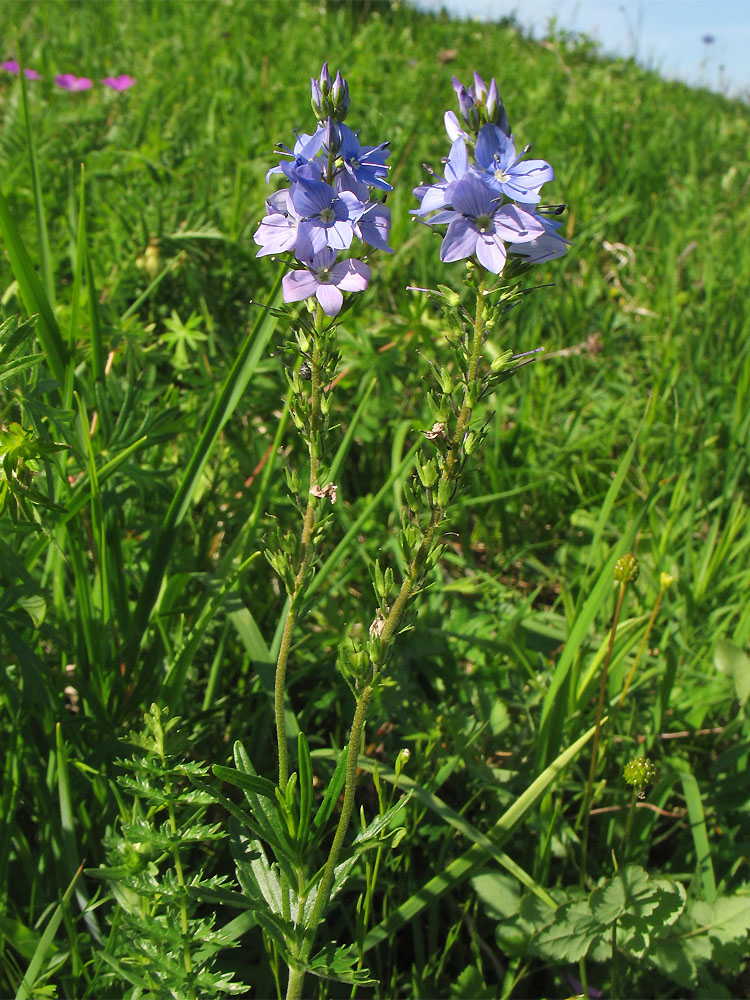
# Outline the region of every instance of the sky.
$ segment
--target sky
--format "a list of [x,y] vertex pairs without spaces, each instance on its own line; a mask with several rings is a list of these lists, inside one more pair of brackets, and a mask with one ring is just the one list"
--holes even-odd
[[602,53],[635,58],[642,65],[658,70],[664,77],[679,79],[733,96],[750,97],[750,0],[413,0],[420,9],[445,9],[455,16],[497,20],[510,14],[536,37],[543,37],[550,18],[556,16],[558,28],[584,33],[601,43]]

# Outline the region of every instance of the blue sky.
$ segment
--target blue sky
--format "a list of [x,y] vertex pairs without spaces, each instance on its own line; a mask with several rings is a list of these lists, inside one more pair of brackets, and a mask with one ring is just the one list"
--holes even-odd
[[[635,57],[642,64],[658,70],[666,77],[676,78],[736,96],[750,96],[750,0],[413,0],[422,9],[446,9],[455,16],[497,19],[511,14],[537,37],[543,37],[548,20],[555,15],[560,28],[583,32],[600,42],[604,53]],[[703,42],[705,35],[714,38],[712,43]]]

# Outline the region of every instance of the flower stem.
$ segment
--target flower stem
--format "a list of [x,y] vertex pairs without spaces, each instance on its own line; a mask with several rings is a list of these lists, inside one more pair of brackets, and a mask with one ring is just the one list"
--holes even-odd
[[[347,759],[344,797],[337,827],[319,885],[316,899],[307,927],[300,956],[303,963],[309,959],[318,927],[328,903],[335,875],[335,870],[346,835],[354,805],[358,756],[360,752],[362,735],[367,709],[374,689],[372,685],[367,685],[359,696],[351,729],[347,752]],[[297,1000],[301,997],[305,971],[291,968],[286,996],[288,1000]]]
[[[438,496],[456,479],[460,471],[464,439],[471,417],[475,386],[484,331],[484,292],[486,276],[482,273],[477,291],[477,300],[471,350],[467,371],[461,408],[457,420],[452,442],[445,456],[437,490]],[[446,515],[447,503],[443,505],[438,503],[433,509],[418,549],[407,571],[395,600],[386,618],[380,633],[380,657],[373,664],[373,676],[377,677],[384,665],[387,651],[397,632],[409,601],[421,580],[425,564]]]
[[583,820],[584,826],[581,844],[581,857],[580,880],[581,887],[585,887],[588,843],[590,819],[590,810],[592,791],[598,760],[600,727],[606,690],[609,664],[611,660],[615,636],[624,598],[627,585],[627,581],[623,580],[620,584],[616,608],[611,628],[607,652],[602,671],[593,742],[592,754],[589,773],[586,786],[583,805]]
[[289,770],[285,707],[286,672],[292,639],[313,554],[312,538],[316,520],[317,500],[313,497],[312,490],[317,484],[321,458],[322,384],[319,336],[324,319],[323,309],[318,305],[315,322],[316,335],[313,341],[311,364],[311,400],[309,446],[309,460],[310,470],[307,506],[304,514],[298,564],[282,636],[276,668],[274,699],[279,771],[279,787],[283,792],[287,785]]
[[[423,576],[425,564],[443,524],[448,506],[447,502],[433,508],[421,542],[408,568],[398,594],[381,629],[378,658],[372,660],[372,679],[358,697],[348,745],[344,798],[335,834],[323,872],[299,957],[302,966],[309,959],[317,931],[328,903],[335,876],[335,869],[342,849],[354,806],[357,765],[366,713],[374,688],[374,683],[384,666],[388,648],[397,634],[408,603]],[[485,304],[484,299],[485,277],[483,272],[477,290],[477,302],[471,348],[469,356],[462,402],[452,442],[444,458],[438,489],[439,494],[446,493],[448,486],[457,480],[463,459],[463,444],[471,417],[484,329]],[[303,969],[290,968],[286,999],[298,1000],[302,995],[305,974]]]

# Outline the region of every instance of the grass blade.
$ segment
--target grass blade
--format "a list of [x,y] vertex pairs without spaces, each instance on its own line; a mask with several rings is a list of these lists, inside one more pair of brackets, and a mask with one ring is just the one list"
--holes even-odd
[[[392,935],[425,908],[433,903],[446,891],[466,880],[480,864],[486,862],[488,854],[483,844],[475,843],[470,849],[450,863],[444,871],[430,879],[427,883],[367,934],[362,949],[366,951]],[[593,735],[596,727],[592,726],[537,777],[527,789],[499,819],[492,828],[493,842],[496,851],[509,836],[516,825],[533,807],[566,766],[570,763]]]
[[[184,476],[171,503],[154,544],[152,557],[126,637],[124,659],[127,666],[133,668],[137,662],[139,649],[167,568],[167,564],[176,538],[176,530],[188,509],[206,463],[212,453],[222,429],[239,402],[259,362],[276,325],[276,320],[273,314],[264,310],[259,315],[240,349],[236,360],[225,381],[190,460]],[[272,306],[278,299],[283,269],[280,269],[269,297]],[[139,697],[131,697],[131,704],[139,704]]]

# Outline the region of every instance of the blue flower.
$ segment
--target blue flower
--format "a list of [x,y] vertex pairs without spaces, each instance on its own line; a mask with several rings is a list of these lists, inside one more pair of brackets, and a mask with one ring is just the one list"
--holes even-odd
[[413,193],[421,200],[420,209],[414,210],[414,214],[422,216],[450,205],[453,191],[457,182],[469,171],[469,161],[467,147],[463,139],[459,137],[453,142],[449,156],[446,162],[445,176],[443,180],[424,189],[416,188]]
[[344,125],[339,125],[339,136],[340,146],[338,153],[342,160],[346,171],[359,182],[388,191],[393,190],[386,180],[388,168],[384,162],[390,153],[388,141],[375,146],[361,146],[357,136],[351,129]]
[[510,198],[525,203],[537,203],[540,199],[539,191],[544,183],[555,178],[553,169],[545,160],[525,160],[517,156],[512,136],[508,136],[497,126],[489,124],[480,129],[475,148],[476,169],[483,173],[490,186]]
[[496,274],[502,273],[507,257],[505,243],[526,243],[544,235],[544,228],[540,221],[517,205],[499,204],[486,184],[477,176],[470,173],[457,182],[452,197],[453,209],[440,212],[430,220],[430,224],[450,222],[441,246],[440,259],[444,262],[456,261],[476,254],[478,260],[486,269]]
[[269,213],[261,222],[253,237],[254,240],[261,248],[256,255],[260,256],[276,253],[281,253],[294,250],[297,240],[300,219],[294,208],[290,195],[290,189],[283,189],[276,192],[267,199],[266,204]]
[[282,290],[285,303],[299,301],[315,296],[326,314],[333,317],[337,315],[343,304],[343,291],[359,292],[367,288],[371,269],[363,262],[353,259],[336,262],[337,253],[329,247],[315,253],[308,239],[300,238],[296,252],[297,259],[304,265],[304,269],[295,270],[285,275],[282,280]]
[[[530,264],[541,263],[561,257],[567,252],[570,242],[559,234],[558,230],[562,224],[559,220],[549,218],[537,213],[533,213],[535,219],[542,225],[544,232],[540,236],[529,242],[512,247],[511,252],[517,255],[525,257]],[[561,210],[564,206],[559,206],[555,211]]]
[[309,179],[321,179],[324,164],[323,157],[323,148],[329,132],[328,125],[321,125],[313,135],[304,134],[298,135],[293,151],[283,145],[276,147],[292,158],[291,163],[283,159],[276,167],[270,168],[266,175],[266,183],[273,174],[282,173],[291,181],[295,181],[302,177]]
[[335,250],[348,248],[351,244],[354,233],[353,226],[364,210],[364,206],[355,195],[348,191],[335,192],[331,186],[322,181],[301,179],[291,188],[291,202],[301,221],[299,227],[300,233],[310,240],[313,249],[316,253],[327,246]]

